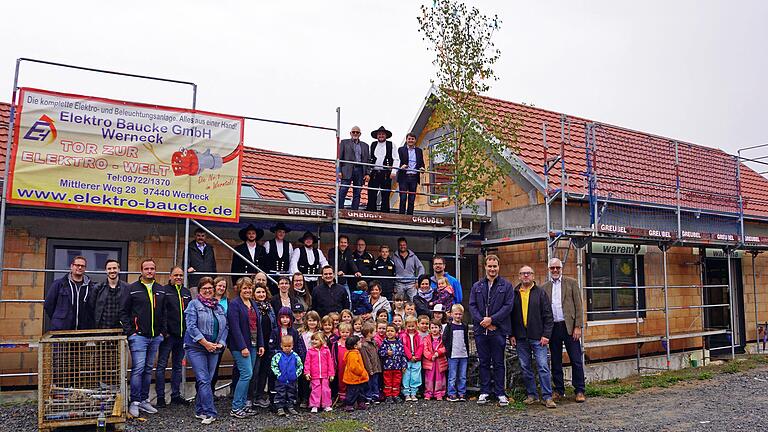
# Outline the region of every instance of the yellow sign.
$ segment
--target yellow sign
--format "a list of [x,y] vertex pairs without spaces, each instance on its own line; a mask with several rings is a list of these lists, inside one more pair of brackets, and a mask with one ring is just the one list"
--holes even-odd
[[8,197],[10,203],[115,212],[226,221],[238,221],[239,208],[244,119],[220,114],[134,103],[25,88],[20,91],[10,163]]

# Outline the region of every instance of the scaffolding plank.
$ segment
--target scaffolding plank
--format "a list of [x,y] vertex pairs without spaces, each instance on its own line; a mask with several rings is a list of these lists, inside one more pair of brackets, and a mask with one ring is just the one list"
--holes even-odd
[[584,342],[584,348],[591,348],[611,346],[620,345],[641,343],[652,342],[656,342],[661,340],[662,336],[634,336],[636,337],[619,338],[607,339],[593,340],[589,340]]
[[726,329],[718,329],[716,330],[708,330],[696,332],[688,332],[676,333],[670,334],[669,340],[692,338],[709,336],[721,334],[726,334],[730,331]]

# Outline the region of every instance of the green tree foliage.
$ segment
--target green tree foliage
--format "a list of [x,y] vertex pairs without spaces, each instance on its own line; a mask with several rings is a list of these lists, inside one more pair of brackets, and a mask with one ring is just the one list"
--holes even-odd
[[[495,185],[503,185],[510,168],[509,162],[502,155],[516,145],[515,118],[500,118],[485,105],[479,96],[490,89],[490,83],[498,79],[493,69],[501,54],[492,41],[493,36],[500,28],[501,22],[497,16],[485,16],[476,7],[469,8],[458,0],[434,0],[432,7],[423,5],[418,21],[423,38],[429,44],[428,51],[434,53],[433,63],[437,69],[434,82],[440,94],[430,102],[435,116],[448,131],[432,148],[433,160],[442,160],[455,174],[454,187],[447,190],[458,200],[459,208],[470,208],[476,213],[478,208],[477,201],[488,197]],[[504,131],[505,137],[496,137],[493,131]]]

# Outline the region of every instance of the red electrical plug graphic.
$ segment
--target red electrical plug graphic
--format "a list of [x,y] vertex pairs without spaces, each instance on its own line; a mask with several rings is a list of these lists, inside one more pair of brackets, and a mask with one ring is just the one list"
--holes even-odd
[[191,149],[183,149],[173,153],[171,160],[172,170],[176,176],[188,175],[193,176],[199,175],[204,169],[215,170],[221,168],[224,162],[228,162],[232,156],[236,156],[236,151],[229,155],[225,161],[219,154],[210,154],[210,149],[206,149],[203,153],[198,153]]

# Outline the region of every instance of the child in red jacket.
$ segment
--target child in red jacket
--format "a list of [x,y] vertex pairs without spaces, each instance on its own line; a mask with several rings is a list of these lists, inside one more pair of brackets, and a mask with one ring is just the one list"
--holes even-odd
[[433,320],[430,324],[430,334],[422,341],[423,353],[422,367],[425,372],[425,382],[424,399],[428,400],[434,397],[438,400],[442,400],[445,394],[446,388],[446,378],[445,373],[448,367],[445,347],[442,341],[442,325],[438,320]]

